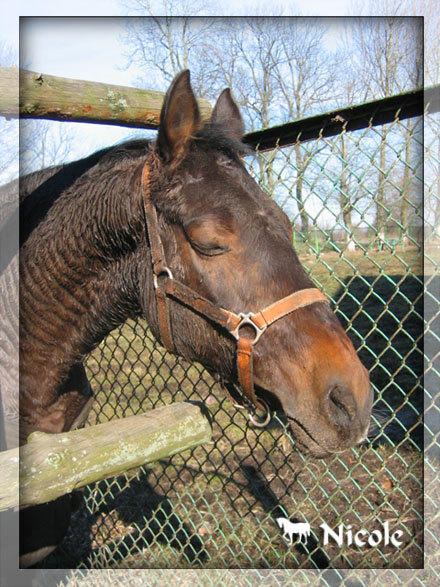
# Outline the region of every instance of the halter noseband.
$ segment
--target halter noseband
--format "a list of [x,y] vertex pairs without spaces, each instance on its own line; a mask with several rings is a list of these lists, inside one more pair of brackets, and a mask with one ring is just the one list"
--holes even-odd
[[[265,426],[270,420],[270,411],[265,401],[256,397],[253,376],[253,347],[270,325],[294,311],[318,302],[330,303],[328,299],[318,288],[309,288],[295,292],[273,303],[259,312],[237,313],[219,307],[200,295],[195,291],[174,278],[172,273],[166,263],[165,252],[160,235],[156,208],[151,200],[149,163],[145,163],[142,173],[143,203],[146,228],[150,246],[153,274],[153,283],[156,296],[158,323],[161,341],[169,351],[175,352],[169,310],[169,297],[222,327],[237,340],[237,370],[239,383],[249,403],[268,412],[263,422],[255,421],[250,413],[249,416],[254,425]],[[245,336],[241,330],[244,326],[251,326],[254,331],[254,337]],[[226,389],[231,394],[231,384],[227,384]],[[244,405],[234,404],[242,409]]]

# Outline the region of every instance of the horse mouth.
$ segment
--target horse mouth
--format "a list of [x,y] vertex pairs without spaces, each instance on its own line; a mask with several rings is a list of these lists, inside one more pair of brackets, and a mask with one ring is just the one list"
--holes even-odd
[[367,428],[362,435],[360,433],[358,440],[353,442],[349,445],[341,447],[330,447],[324,446],[320,440],[301,422],[297,418],[291,417],[286,414],[295,442],[299,449],[305,455],[320,458],[341,454],[354,447],[364,444],[367,438]]
[[296,446],[300,452],[307,456],[318,458],[323,458],[343,453],[356,445],[362,444],[366,440],[368,431],[368,426],[359,437],[357,441],[353,441],[349,445],[342,441],[340,447],[334,438],[330,445],[328,444],[318,436],[315,430],[310,427],[297,417],[289,415],[283,407],[281,402],[277,396],[258,384],[256,388],[259,396],[264,398],[272,409],[281,412],[287,420],[293,438]]
[[276,395],[260,385],[256,385],[257,394],[260,398],[264,398],[272,409],[281,414],[285,417],[289,425],[296,447],[306,456],[310,456],[318,458],[323,458],[342,451],[330,450],[322,446],[322,445],[310,430],[297,418],[289,415],[283,408],[282,403]]
[[336,451],[330,450],[322,446],[320,443],[308,428],[296,418],[290,416],[286,414],[286,416],[296,444],[301,452],[305,455],[320,458],[326,457],[341,451]]

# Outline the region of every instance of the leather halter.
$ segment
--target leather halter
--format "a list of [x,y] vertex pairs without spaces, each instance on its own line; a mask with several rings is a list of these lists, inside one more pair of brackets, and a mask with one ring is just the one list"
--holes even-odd
[[[253,348],[268,327],[278,320],[299,309],[318,302],[330,303],[328,299],[318,288],[309,288],[295,292],[273,303],[259,312],[235,313],[220,307],[203,297],[195,291],[174,278],[172,273],[166,263],[165,253],[159,230],[157,211],[151,200],[150,173],[148,163],[145,163],[142,173],[143,202],[146,227],[150,246],[153,274],[153,282],[156,296],[158,323],[161,342],[170,352],[175,352],[170,318],[169,297],[189,308],[193,311],[220,326],[230,333],[237,340],[237,367],[238,379],[243,392],[250,403],[266,411],[268,415],[262,424],[249,417],[256,426],[265,426],[270,421],[270,411],[265,401],[256,397],[253,376]],[[252,327],[255,335],[250,337],[241,330],[246,326]],[[245,407],[240,404],[236,407]]]

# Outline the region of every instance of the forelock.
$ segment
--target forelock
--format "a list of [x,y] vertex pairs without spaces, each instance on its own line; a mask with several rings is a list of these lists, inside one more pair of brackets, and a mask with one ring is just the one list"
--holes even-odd
[[254,152],[252,148],[243,142],[230,137],[224,128],[213,124],[206,125],[196,134],[195,139],[196,144],[201,145],[206,148],[219,151],[232,158],[235,158],[253,154]]

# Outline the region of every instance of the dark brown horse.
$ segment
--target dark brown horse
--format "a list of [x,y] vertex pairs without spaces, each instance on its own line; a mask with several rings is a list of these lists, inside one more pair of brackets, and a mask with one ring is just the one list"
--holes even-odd
[[[20,287],[20,432],[22,443],[33,429],[56,433],[81,424],[90,408],[91,394],[81,361],[115,327],[131,317],[144,316],[157,337],[183,357],[200,362],[227,381],[240,381],[248,397],[264,399],[270,406],[284,410],[299,446],[317,457],[340,452],[364,439],[368,427],[372,402],[369,378],[340,324],[321,294],[311,293],[308,303],[302,303],[306,291],[314,290],[293,249],[291,224],[280,208],[259,188],[241,163],[243,127],[241,116],[227,89],[219,97],[210,123],[203,126],[187,72],[182,72],[173,82],[164,101],[157,142],[136,141],[102,151],[81,161],[28,176],[22,182]],[[237,338],[248,339],[250,355],[243,346],[244,375],[237,360]],[[260,316],[258,326],[253,325],[251,312]],[[281,299],[282,308],[271,309]],[[269,313],[280,313],[270,322]],[[195,299],[193,307],[184,296]]]

